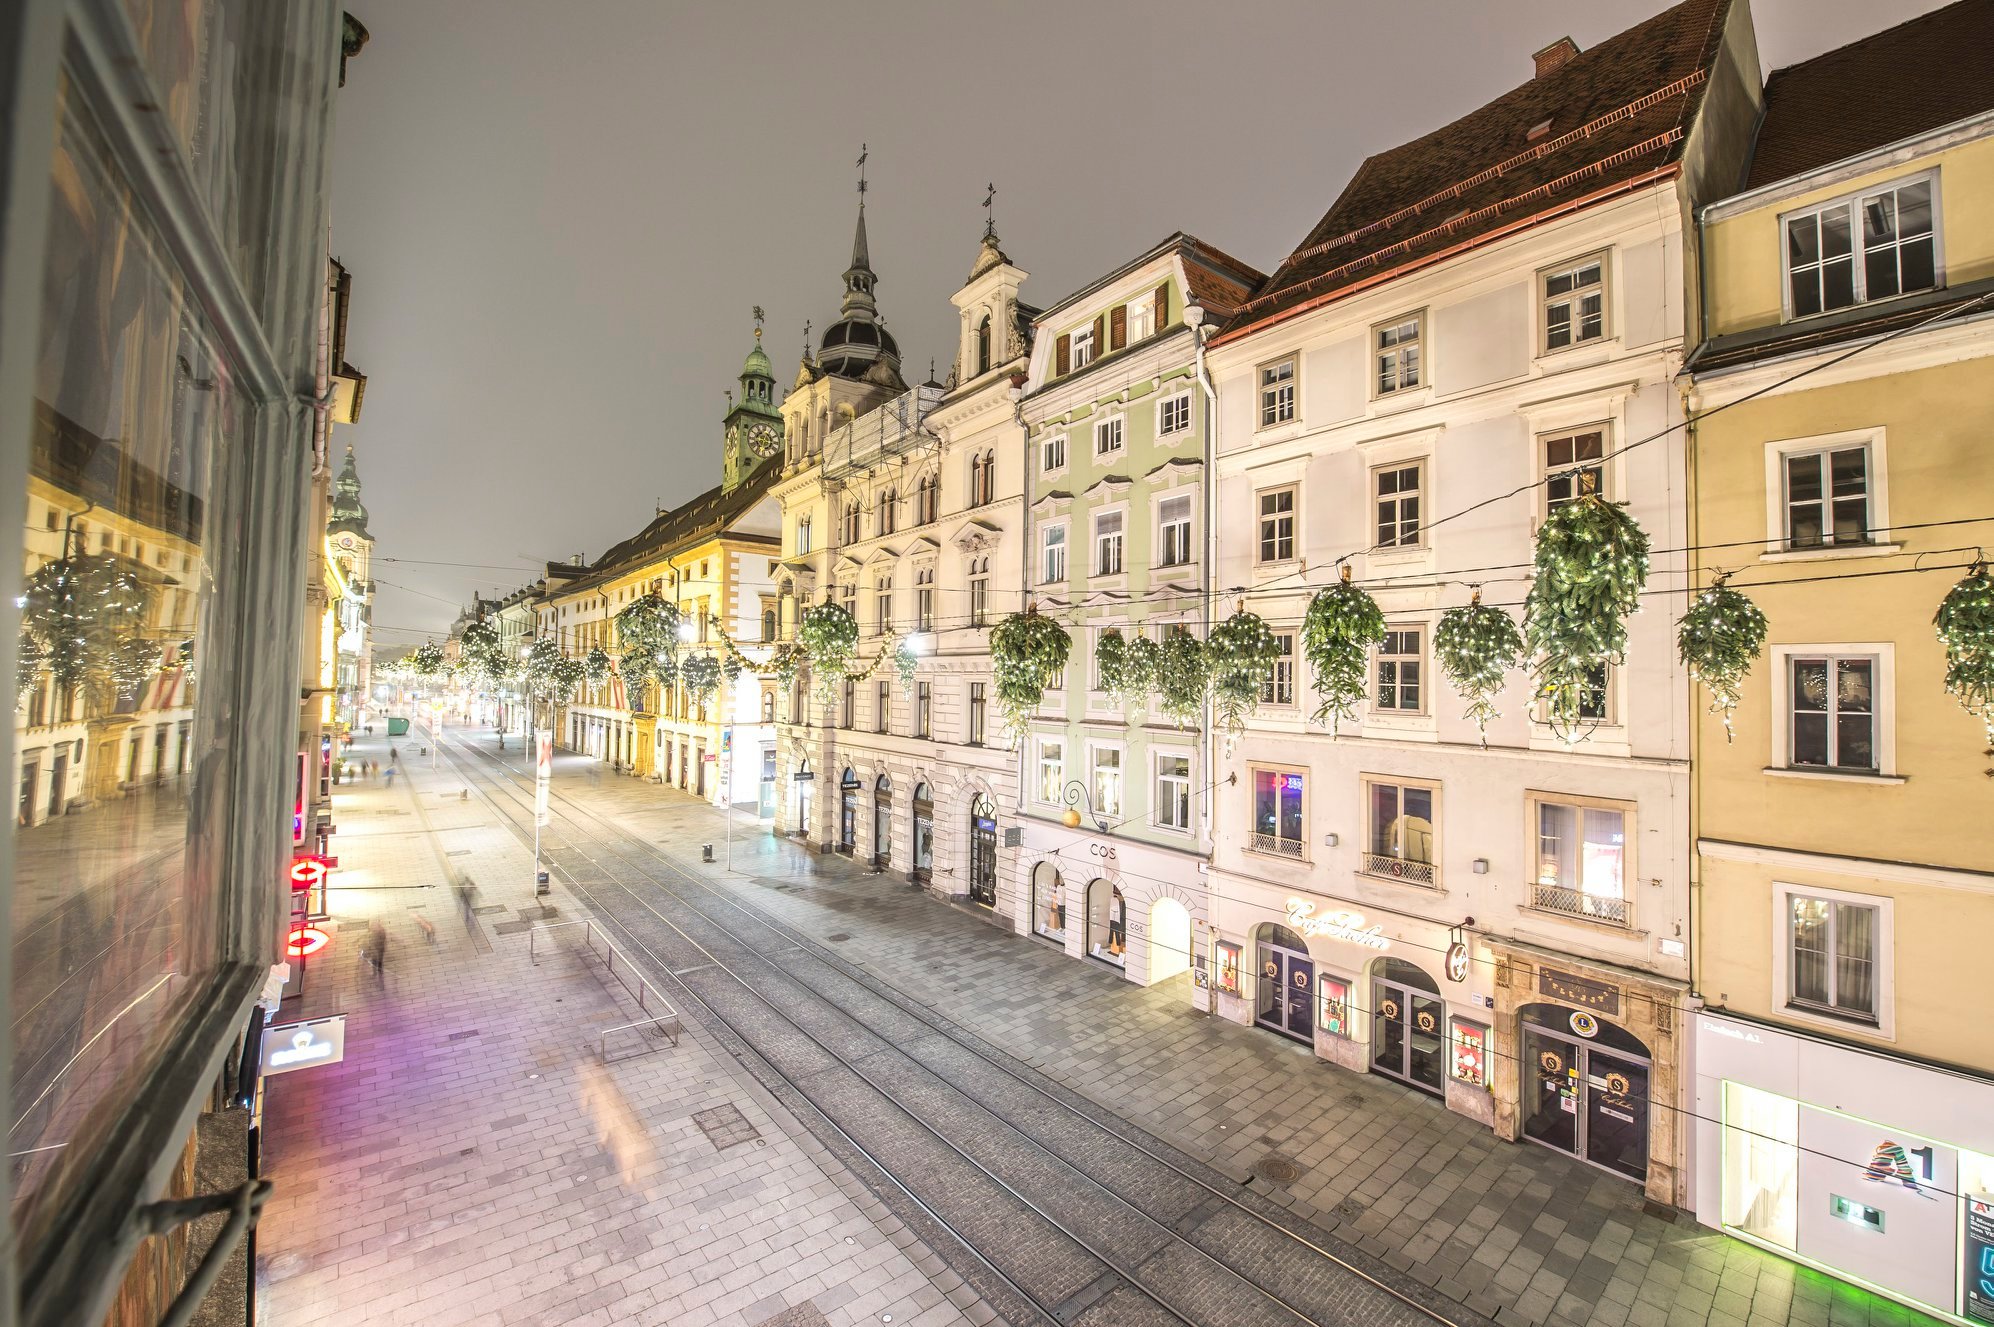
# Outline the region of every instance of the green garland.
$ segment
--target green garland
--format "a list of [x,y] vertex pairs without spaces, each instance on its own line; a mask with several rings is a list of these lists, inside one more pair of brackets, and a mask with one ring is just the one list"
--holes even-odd
[[418,679],[427,680],[435,677],[446,669],[447,660],[443,648],[435,642],[426,642],[409,653],[403,661],[412,675]]
[[120,641],[112,648],[108,669],[116,691],[120,694],[135,695],[139,688],[157,670],[163,652],[155,642],[139,637],[132,637]]
[[1205,645],[1215,726],[1230,738],[1244,728],[1245,719],[1257,708],[1263,685],[1272,674],[1281,653],[1277,639],[1262,618],[1242,608],[1210,630]]
[[113,555],[82,555],[42,564],[29,578],[20,601],[22,633],[33,638],[37,648],[20,656],[16,666],[36,677],[44,668],[60,686],[78,688],[95,703],[107,704],[114,693],[131,690],[144,677],[132,678],[145,661],[144,635],[152,604],[151,591],[126,563]]
[[1636,610],[1648,573],[1649,540],[1623,504],[1610,503],[1593,493],[1553,509],[1537,533],[1534,582],[1526,600],[1524,633],[1527,650],[1537,659],[1538,694],[1545,699],[1549,726],[1561,740],[1571,744],[1584,736],[1580,707],[1588,675],[1602,666],[1623,663],[1628,636],[1624,618]]
[[495,686],[513,670],[514,661],[504,658],[500,634],[495,623],[481,618],[466,625],[459,638],[459,667],[466,679],[474,688],[487,690]]
[[1966,576],[1948,592],[1935,615],[1934,626],[1946,656],[1945,688],[1969,714],[1983,722],[1988,746],[1994,749],[1994,579],[1990,579],[1986,563],[1975,560]]
[[584,662],[579,659],[564,657],[555,664],[551,678],[556,696],[572,697],[586,677],[587,670]]
[[606,649],[598,645],[589,650],[583,660],[584,677],[591,687],[600,687],[608,680],[613,668],[613,661]]
[[1116,690],[1117,699],[1124,709],[1131,712],[1147,705],[1154,694],[1162,666],[1162,647],[1156,639],[1146,634],[1139,633],[1127,642],[1120,686]]
[[641,696],[646,681],[654,679],[663,687],[668,687],[677,676],[680,614],[676,604],[653,592],[646,592],[630,602],[614,619],[615,636],[621,648],[620,669],[633,702]]
[[798,643],[812,670],[813,692],[818,702],[828,705],[834,702],[850,668],[859,634],[858,625],[851,612],[833,600],[805,608],[798,626]]
[[716,621],[715,628],[731,665],[759,676],[776,678],[785,691],[792,686],[803,662],[803,656],[799,647],[790,641],[775,645],[766,661],[758,661],[746,655],[737,644]]
[[1183,627],[1171,627],[1160,646],[1155,679],[1155,694],[1159,710],[1179,727],[1195,726],[1201,716],[1209,678],[1209,668],[1204,644]]
[[1500,715],[1493,700],[1503,687],[1508,670],[1518,665],[1524,654],[1524,642],[1514,620],[1500,608],[1483,604],[1478,590],[1467,607],[1448,610],[1439,619],[1434,636],[1437,663],[1450,685],[1468,704],[1464,715],[1476,723],[1482,746],[1486,748],[1486,724]]
[[1726,586],[1721,575],[1710,588],[1706,589],[1679,621],[1677,639],[1679,657],[1686,666],[1692,681],[1701,681],[1712,695],[1711,712],[1722,714],[1727,743],[1733,739],[1733,713],[1740,700],[1742,680],[1760,654],[1768,629],[1767,617],[1747,596]]
[[1038,613],[1034,605],[1007,617],[991,631],[990,644],[995,696],[1005,729],[1021,738],[1051,681],[1066,665],[1071,645],[1069,634],[1053,620]]
[[1118,628],[1101,631],[1096,643],[1096,674],[1101,684],[1101,689],[1121,701],[1125,709],[1132,708],[1128,701],[1128,688],[1125,682],[1128,656],[1127,641]]
[[1383,642],[1386,628],[1383,612],[1373,597],[1350,582],[1347,566],[1339,583],[1317,592],[1308,605],[1302,628],[1303,650],[1313,672],[1313,684],[1322,701],[1312,716],[1314,723],[1339,727],[1342,720],[1355,720],[1356,707],[1368,691],[1368,649]]
[[683,659],[679,669],[680,677],[695,704],[704,705],[717,691],[720,683],[722,669],[719,661],[711,651],[700,651],[689,655]]

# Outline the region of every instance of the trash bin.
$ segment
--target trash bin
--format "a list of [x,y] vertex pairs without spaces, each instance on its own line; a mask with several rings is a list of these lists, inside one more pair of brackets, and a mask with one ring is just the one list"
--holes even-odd
[[714,851],[713,846],[710,842],[702,844],[702,862],[710,863],[714,861]]
[[547,896],[551,891],[549,880],[549,872],[539,870],[536,874],[536,896]]

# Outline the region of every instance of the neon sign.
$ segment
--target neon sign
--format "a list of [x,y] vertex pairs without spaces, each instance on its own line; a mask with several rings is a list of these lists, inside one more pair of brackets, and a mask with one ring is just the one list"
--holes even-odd
[[309,926],[295,927],[290,931],[286,946],[286,952],[290,957],[303,958],[318,953],[330,943],[330,935],[321,928]]
[[1306,937],[1317,936],[1338,940],[1381,951],[1390,948],[1390,942],[1382,933],[1382,927],[1375,925],[1365,927],[1365,917],[1360,913],[1342,910],[1324,915],[1316,916],[1316,904],[1308,900],[1291,897],[1287,902],[1287,921],[1291,929]]

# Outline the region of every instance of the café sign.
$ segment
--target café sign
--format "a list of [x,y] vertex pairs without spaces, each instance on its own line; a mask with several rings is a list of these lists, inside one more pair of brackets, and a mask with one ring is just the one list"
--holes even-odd
[[344,1014],[315,1020],[268,1025],[263,1042],[263,1074],[267,1076],[340,1062],[344,1051]]
[[1390,948],[1390,942],[1382,933],[1382,928],[1376,925],[1366,926],[1362,913],[1344,910],[1317,916],[1314,901],[1291,897],[1287,902],[1287,922],[1291,929],[1306,937],[1323,937],[1382,951]]

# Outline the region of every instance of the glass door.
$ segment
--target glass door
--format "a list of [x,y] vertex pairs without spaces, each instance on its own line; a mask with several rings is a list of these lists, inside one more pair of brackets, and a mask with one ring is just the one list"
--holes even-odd
[[1570,1037],[1526,1021],[1523,1026],[1523,1132],[1528,1138],[1636,1181],[1645,1181],[1648,1161],[1650,1064],[1644,1057]]
[[1445,1004],[1436,994],[1381,978],[1373,981],[1372,1069],[1435,1095],[1443,1092],[1446,1053]]
[[1592,1046],[1584,1049],[1585,1159],[1640,1182],[1646,1179],[1648,1152],[1648,1108],[1650,1069],[1648,1062]]
[[1521,1106],[1524,1136],[1571,1155],[1578,1155],[1580,1073],[1578,1043],[1535,1026],[1524,1024],[1522,1074],[1524,1090]]
[[1258,989],[1257,1020],[1260,1024],[1283,1034],[1312,1044],[1314,1035],[1313,995],[1316,967],[1306,954],[1263,943],[1259,947],[1260,980]]

